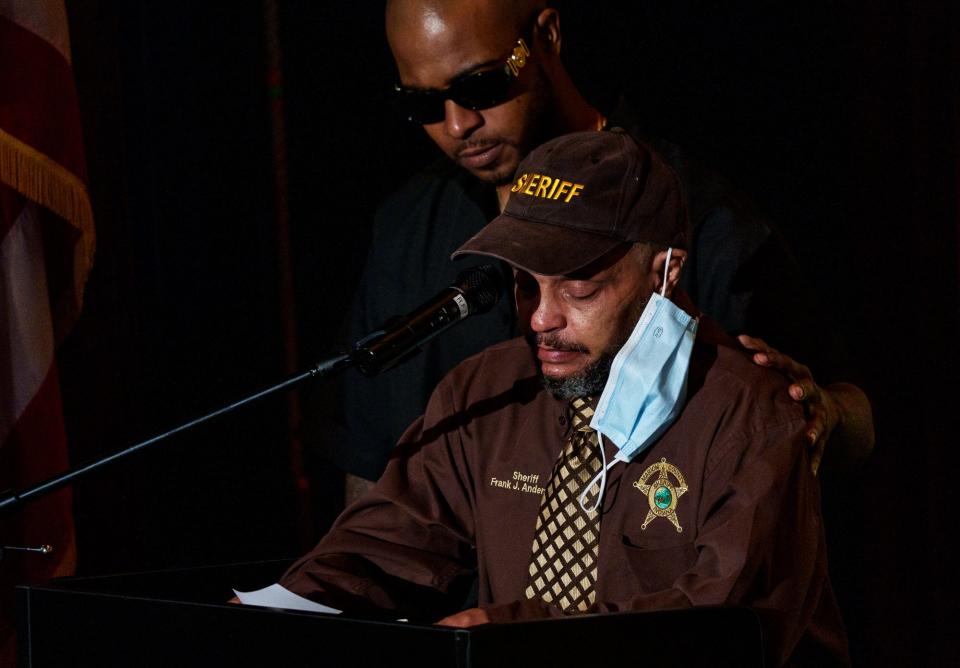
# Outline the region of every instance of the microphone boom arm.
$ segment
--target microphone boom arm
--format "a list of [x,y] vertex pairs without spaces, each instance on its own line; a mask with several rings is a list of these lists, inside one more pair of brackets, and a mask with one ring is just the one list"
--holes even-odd
[[63,473],[26,489],[9,493],[0,498],[0,511],[12,509],[37,497],[54,491],[113,462],[124,458],[179,433],[200,425],[208,421],[282,390],[291,388],[309,379],[324,376],[354,364],[351,354],[340,354],[321,362],[309,370],[290,377],[273,386],[255,393],[167,431],[119,451],[107,455],[101,458]]

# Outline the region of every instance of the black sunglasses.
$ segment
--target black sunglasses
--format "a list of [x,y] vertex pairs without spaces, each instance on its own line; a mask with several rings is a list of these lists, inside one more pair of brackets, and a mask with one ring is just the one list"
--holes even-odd
[[512,87],[521,70],[526,64],[531,52],[524,39],[520,37],[503,67],[464,74],[456,79],[446,89],[421,89],[404,87],[399,84],[395,85],[394,105],[409,122],[420,124],[429,124],[442,121],[445,117],[444,101],[448,99],[465,108],[475,111],[486,109],[501,104],[509,98]]

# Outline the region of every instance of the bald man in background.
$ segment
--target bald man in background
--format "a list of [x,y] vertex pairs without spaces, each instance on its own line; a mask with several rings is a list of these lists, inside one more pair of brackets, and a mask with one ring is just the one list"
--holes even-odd
[[[806,433],[815,469],[824,450],[840,469],[864,458],[872,450],[874,436],[870,404],[863,392],[850,382],[839,344],[821,338],[833,329],[822,324],[812,290],[774,229],[717,175],[688,161],[676,146],[644,134],[625,105],[605,113],[592,106],[575,86],[561,59],[561,25],[558,11],[537,0],[389,0],[386,4],[386,34],[398,69],[397,106],[411,122],[421,127],[446,156],[414,176],[382,205],[376,215],[368,260],[347,325],[351,342],[382,325],[389,317],[427,299],[450,284],[469,263],[451,262],[450,254],[502,211],[518,162],[537,145],[563,133],[620,126],[655,147],[682,179],[694,228],[692,248],[681,287],[729,332],[741,336],[741,344],[756,351],[754,362],[779,369],[793,381],[788,390],[792,399],[804,402],[808,417]],[[362,494],[380,475],[399,435],[423,410],[430,392],[448,370],[470,355],[517,334],[510,298],[500,300],[494,312],[429,341],[418,356],[375,378],[364,378],[351,371],[343,379],[337,403],[317,412],[327,457],[347,474],[346,502]],[[810,370],[777,350],[810,364],[821,383],[816,383]]]

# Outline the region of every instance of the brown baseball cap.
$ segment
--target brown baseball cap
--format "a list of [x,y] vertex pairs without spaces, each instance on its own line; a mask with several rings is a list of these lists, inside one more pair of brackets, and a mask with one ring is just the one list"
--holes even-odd
[[689,242],[688,219],[680,182],[673,170],[650,147],[636,141],[623,130],[615,130],[580,132],[555,138],[532,151],[519,165],[509,199],[503,212],[452,254],[454,258],[467,254],[479,254],[498,258],[529,272],[552,276],[569,274],[584,267],[624,243],[649,242],[686,250]]

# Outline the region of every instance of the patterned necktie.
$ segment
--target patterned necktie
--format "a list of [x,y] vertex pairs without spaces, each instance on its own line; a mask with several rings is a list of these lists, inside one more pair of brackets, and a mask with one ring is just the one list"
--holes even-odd
[[[602,465],[597,434],[589,425],[596,402],[591,398],[576,398],[570,402],[571,433],[554,467],[552,476],[545,489],[535,532],[529,569],[529,579],[525,594],[528,599],[539,598],[567,612],[584,612],[595,601],[600,528],[600,511],[596,509],[589,513],[584,511],[578,500],[583,489],[600,470]],[[596,482],[584,499],[584,506],[592,507],[600,490]]]

